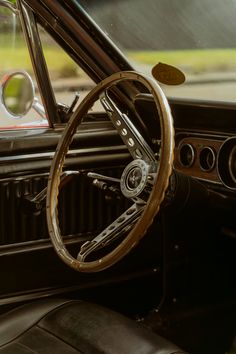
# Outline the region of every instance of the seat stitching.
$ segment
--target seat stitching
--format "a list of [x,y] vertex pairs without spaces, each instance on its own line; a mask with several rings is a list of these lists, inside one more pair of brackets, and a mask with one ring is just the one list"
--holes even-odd
[[[63,307],[64,306],[69,305],[67,304],[75,302],[74,300],[68,300],[62,304],[58,305],[50,311],[45,314],[42,316],[34,323],[24,331],[22,332],[18,335],[12,338],[7,342],[1,345],[0,344],[0,348],[3,347],[8,344],[14,341],[19,338],[24,334],[31,329],[46,316],[51,313],[52,313],[57,310]],[[79,300],[76,300],[76,302],[80,302]],[[14,311],[13,309],[12,311]]]
[[[87,353],[80,351],[82,350],[75,347],[63,339],[58,336],[47,329],[43,327],[42,327],[38,324],[37,323],[37,327],[41,329],[50,335],[56,338],[57,338],[64,343],[68,345],[74,349],[78,351],[78,349],[81,354],[85,354]],[[189,354],[185,352],[183,352],[178,350],[178,351],[171,352],[170,354]],[[154,353],[154,354],[156,353],[156,349]]]
[[[38,324],[35,326],[44,331],[53,337],[57,338],[58,339],[62,342],[66,344],[71,347],[77,351],[78,351],[78,349],[81,354],[85,354],[87,353],[83,352],[79,349],[75,347],[63,339],[58,336],[47,329],[43,327],[42,327]],[[174,352],[173,354],[175,354]]]
[[31,352],[35,354],[37,354],[39,353],[35,351],[26,345],[19,342],[17,344],[22,347],[27,349]]

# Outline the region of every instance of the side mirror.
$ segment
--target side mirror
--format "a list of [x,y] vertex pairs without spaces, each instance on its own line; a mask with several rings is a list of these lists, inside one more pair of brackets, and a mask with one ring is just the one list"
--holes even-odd
[[31,77],[25,72],[15,72],[11,74],[3,76],[3,79],[1,99],[4,106],[8,113],[14,117],[19,118],[26,115],[29,111],[33,105],[34,99],[35,94],[34,87]]
[[8,74],[3,77],[2,84],[0,88],[0,94],[2,103],[8,113],[14,118],[20,118],[24,116],[28,113],[31,108],[33,108],[39,113],[41,117],[45,118],[45,112],[43,106],[40,104],[35,96],[35,90],[33,82],[29,74],[23,71],[19,71]]

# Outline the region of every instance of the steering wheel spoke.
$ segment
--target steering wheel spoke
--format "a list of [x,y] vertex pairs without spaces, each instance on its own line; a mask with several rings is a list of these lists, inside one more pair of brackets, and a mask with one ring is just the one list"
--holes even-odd
[[81,247],[77,257],[78,261],[84,261],[86,257],[95,251],[99,249],[108,245],[120,237],[125,233],[129,231],[133,224],[139,217],[145,206],[145,202],[141,203],[135,203],[114,221],[105,229],[100,233],[93,239],[84,243]]
[[107,91],[104,91],[100,96],[100,100],[109,117],[120,136],[124,143],[127,147],[134,160],[139,158],[144,160],[147,162],[152,162],[156,161],[154,153],[126,114],[121,111],[114,102],[109,96]]
[[[81,272],[95,272],[103,270],[111,266],[124,257],[145,234],[159,210],[167,189],[172,171],[174,151],[174,132],[171,112],[167,99],[156,81],[145,75],[132,71],[114,73],[102,81],[93,89],[89,93],[78,106],[64,130],[55,153],[51,166],[47,190],[47,219],[49,234],[55,250],[60,258],[69,266]],[[132,201],[133,205],[129,208],[93,239],[84,243],[81,248],[77,258],[71,255],[64,244],[60,229],[60,223],[58,219],[58,196],[60,192],[60,178],[67,154],[74,135],[90,107],[99,97],[106,111],[131,155],[133,159],[124,169],[120,179],[101,175],[90,171],[87,176],[94,179],[99,186],[111,183],[115,186],[115,190],[120,188],[122,195]],[[137,81],[147,88],[152,95],[158,112],[158,117],[161,129],[161,136],[158,160],[150,147],[126,114],[120,110],[116,103],[109,97],[108,93],[114,86],[125,81],[133,82]]]

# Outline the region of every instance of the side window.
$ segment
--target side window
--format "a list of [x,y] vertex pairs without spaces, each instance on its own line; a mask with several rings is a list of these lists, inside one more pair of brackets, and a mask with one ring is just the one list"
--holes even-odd
[[69,106],[71,105],[75,97],[75,93],[79,93],[79,101],[81,101],[87,94],[95,85],[95,84],[91,79],[70,57],[39,24],[38,29],[43,49],[44,55],[47,65],[52,86],[57,103],[60,103]]
[[[15,104],[14,99],[22,103],[23,95],[24,97],[28,90],[21,90],[22,82],[25,78],[23,74],[13,75],[16,72],[26,72],[31,76],[35,90],[36,96],[39,97],[39,96],[27,47],[18,16],[14,15],[9,9],[0,6],[0,80],[1,84],[0,93],[0,130],[20,128],[39,127],[48,127],[48,121],[34,109],[29,106],[27,108],[27,114],[10,114],[3,104],[5,96],[2,89],[2,85],[6,80],[10,83],[7,87],[7,91],[9,105],[15,109]],[[7,80],[14,75],[11,81]]]

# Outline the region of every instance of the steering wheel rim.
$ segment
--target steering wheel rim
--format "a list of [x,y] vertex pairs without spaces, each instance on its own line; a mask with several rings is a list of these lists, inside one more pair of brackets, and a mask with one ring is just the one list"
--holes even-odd
[[[133,71],[122,71],[114,74],[100,82],[89,93],[80,104],[74,113],[67,125],[57,146],[51,166],[47,189],[46,214],[49,234],[54,248],[59,257],[68,265],[74,269],[81,272],[96,272],[110,267],[126,255],[139,241],[145,234],[159,210],[169,183],[169,178],[172,172],[174,149],[174,133],[173,122],[170,108],[167,100],[162,90],[157,82],[146,75]],[[161,130],[161,151],[156,179],[148,200],[141,216],[126,237],[110,252],[101,258],[90,261],[81,261],[73,257],[68,251],[64,245],[60,231],[57,212],[60,177],[69,146],[78,126],[82,121],[89,108],[98,98],[101,93],[112,86],[126,80],[137,81],[143,84],[153,96],[159,114]]]

